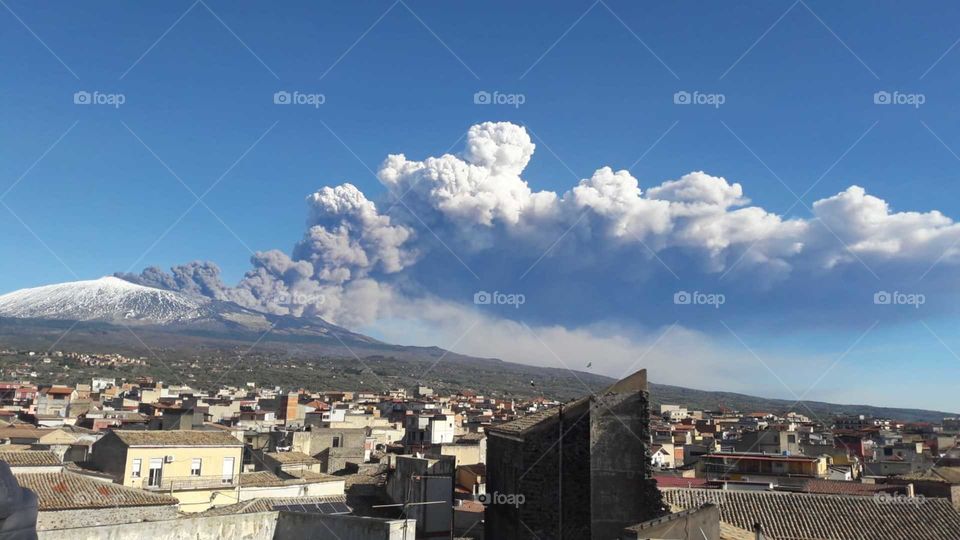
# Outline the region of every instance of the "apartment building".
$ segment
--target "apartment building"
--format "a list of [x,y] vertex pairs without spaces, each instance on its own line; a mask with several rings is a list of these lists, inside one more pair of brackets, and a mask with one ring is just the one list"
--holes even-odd
[[116,483],[126,486],[169,493],[180,501],[182,512],[199,512],[215,506],[238,503],[238,481],[243,455],[243,443],[227,433],[219,431],[137,431],[117,430],[110,432],[93,445],[92,462],[98,469],[111,475]]

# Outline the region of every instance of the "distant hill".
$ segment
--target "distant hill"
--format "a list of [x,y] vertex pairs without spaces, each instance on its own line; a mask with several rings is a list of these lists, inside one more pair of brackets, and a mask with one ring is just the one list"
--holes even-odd
[[[316,318],[270,315],[231,303],[133,284],[112,276],[95,280],[74,282],[17,291],[0,296],[0,348],[117,353],[155,357],[157,365],[149,367],[159,377],[169,377],[169,365],[179,366],[177,376],[187,375],[193,384],[242,383],[254,378],[267,385],[325,385],[348,389],[376,384],[410,388],[422,382],[443,391],[470,389],[480,392],[522,396],[539,395],[564,399],[576,398],[610,385],[612,378],[586,372],[572,372],[562,368],[546,368],[462,355],[434,347],[418,347],[391,345]],[[746,412],[765,411],[784,414],[790,410],[825,421],[836,414],[862,414],[908,421],[939,421],[950,414],[938,411],[835,404],[807,401],[794,405],[792,401],[724,392],[698,390],[651,383],[652,405],[666,403],[711,410],[721,406]],[[232,363],[238,355],[252,359],[242,370],[222,369],[218,362]],[[127,368],[120,377],[136,375]],[[90,374],[72,371],[71,378]]]
[[663,403],[685,405],[689,408],[702,409],[715,409],[720,406],[747,412],[764,412],[783,413],[794,411],[814,419],[818,417],[825,421],[837,415],[863,415],[909,421],[941,422],[944,417],[958,415],[954,413],[917,409],[895,408],[860,405],[835,404],[815,401],[805,401],[795,404],[793,400],[774,399],[720,391],[706,391],[652,383],[651,388],[651,400],[658,405]]

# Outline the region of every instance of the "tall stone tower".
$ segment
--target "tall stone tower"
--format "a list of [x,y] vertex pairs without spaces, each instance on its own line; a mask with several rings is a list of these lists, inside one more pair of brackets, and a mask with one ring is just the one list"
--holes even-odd
[[653,478],[649,459],[649,395],[645,370],[641,370],[600,392],[561,406],[538,412],[511,422],[488,428],[486,533],[490,538],[517,539],[539,538],[608,540],[619,537],[624,528],[668,513]]

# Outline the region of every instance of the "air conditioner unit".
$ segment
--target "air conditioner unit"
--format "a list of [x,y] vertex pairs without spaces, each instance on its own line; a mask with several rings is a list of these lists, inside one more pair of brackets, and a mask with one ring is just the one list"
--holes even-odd
[[164,457],[164,462],[167,463],[173,463],[174,461],[174,456],[170,455],[168,455]]

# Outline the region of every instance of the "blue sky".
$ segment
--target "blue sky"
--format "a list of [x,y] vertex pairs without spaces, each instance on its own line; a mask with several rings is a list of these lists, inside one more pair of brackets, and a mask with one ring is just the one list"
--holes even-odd
[[[101,3],[95,7],[10,1],[0,11],[0,47],[8,51],[0,110],[0,191],[5,208],[0,208],[0,291],[207,259],[221,266],[225,283],[235,284],[250,267],[251,250],[289,249],[303,234],[307,194],[348,181],[374,201],[387,191],[373,174],[388,154],[403,152],[411,161],[462,150],[467,128],[483,121],[506,121],[525,126],[538,150],[522,174],[533,190],[564,193],[602,166],[629,170],[644,188],[700,170],[741,184],[752,204],[788,218],[810,219],[810,205],[857,184],[889,204],[892,212],[938,210],[950,218],[960,216],[957,170],[960,151],[957,90],[960,86],[959,6],[941,4],[752,2],[741,5],[615,2],[454,4],[449,2],[287,3],[217,2]],[[824,290],[833,291],[880,276],[864,290],[925,291],[931,309],[864,315],[858,306],[828,306],[835,317],[807,305],[794,314],[789,299],[820,298],[788,290],[745,296],[729,319],[659,307],[640,317],[604,317],[605,303],[583,306],[590,316],[553,318],[554,309],[501,310],[484,314],[529,323],[536,332],[556,325],[601,336],[627,336],[642,354],[656,346],[656,338],[676,322],[701,336],[704,349],[730,352],[705,362],[730,362],[756,371],[749,381],[738,370],[722,383],[672,371],[668,353],[653,370],[655,380],[792,398],[811,388],[809,398],[960,409],[953,391],[960,368],[950,264],[926,288],[913,279],[933,262],[925,259],[904,270],[846,270]],[[419,276],[395,285],[435,294],[452,282],[447,300],[479,287],[449,252],[421,260]],[[361,325],[380,336],[487,353],[457,329],[432,334],[428,324],[399,323],[390,316]],[[647,291],[719,287],[713,277],[680,286],[662,272],[637,287]],[[320,107],[274,105],[273,94],[282,90],[324,94]],[[121,107],[74,104],[77,91],[124,95]],[[523,94],[523,105],[476,105],[477,91]],[[720,107],[673,104],[678,91],[724,96]],[[922,96],[923,105],[876,105],[877,91]],[[794,366],[820,363],[830,372],[794,383]],[[551,280],[550,272],[538,269],[529,279]],[[669,267],[685,264],[665,253],[662,257]],[[523,279],[510,282],[505,290],[523,290]],[[193,196],[211,189],[199,205]]]

